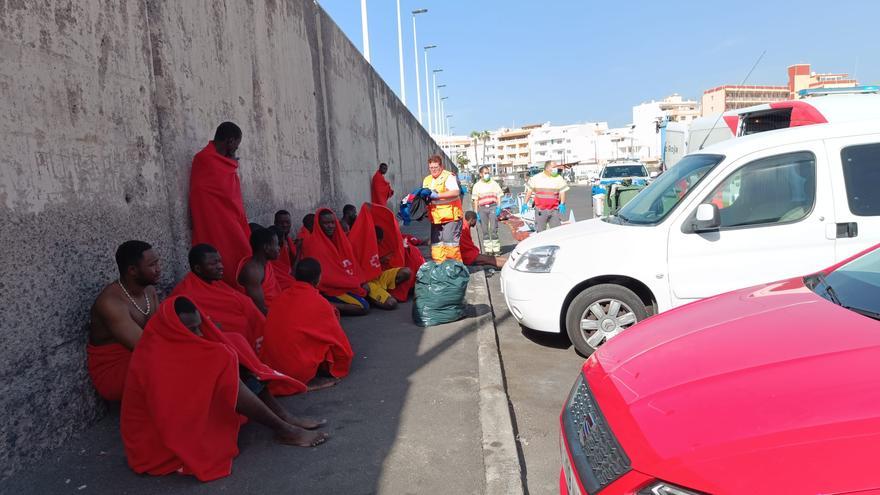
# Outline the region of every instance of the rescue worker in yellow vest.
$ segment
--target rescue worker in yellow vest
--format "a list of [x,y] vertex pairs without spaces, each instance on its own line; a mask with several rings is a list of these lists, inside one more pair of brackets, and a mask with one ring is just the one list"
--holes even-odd
[[445,170],[440,155],[432,155],[428,160],[428,167],[430,174],[423,180],[423,187],[431,190],[431,201],[428,206],[428,213],[431,224],[431,253],[433,261],[440,263],[446,259],[453,259],[462,262],[459,244],[461,238],[463,213],[460,190],[456,176]]
[[544,171],[530,178],[527,184],[527,192],[521,210],[521,214],[526,212],[530,199],[534,198],[536,232],[541,232],[546,229],[548,222],[551,228],[560,225],[563,216],[566,212],[565,193],[570,189],[565,180],[561,175],[556,164],[549,160],[544,167]]
[[479,178],[473,186],[471,193],[471,198],[473,202],[473,209],[478,212],[479,219],[482,226],[483,240],[483,248],[486,254],[500,254],[501,246],[498,234],[498,216],[501,212],[501,198],[503,192],[499,184],[492,178],[489,167],[485,165],[479,168]]

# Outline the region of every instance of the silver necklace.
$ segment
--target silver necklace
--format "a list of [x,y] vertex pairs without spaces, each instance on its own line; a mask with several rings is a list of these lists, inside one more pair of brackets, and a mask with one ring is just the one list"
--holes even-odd
[[118,279],[118,283],[121,288],[126,296],[139,312],[145,316],[149,316],[151,309],[149,297],[146,293],[144,293],[146,304],[146,310],[141,309],[141,308],[125,288],[120,279]]

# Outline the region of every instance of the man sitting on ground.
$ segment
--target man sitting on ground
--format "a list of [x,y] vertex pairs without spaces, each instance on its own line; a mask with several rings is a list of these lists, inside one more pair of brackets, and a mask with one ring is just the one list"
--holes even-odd
[[280,295],[276,305],[270,313],[265,328],[265,343],[260,357],[268,365],[293,378],[314,385],[313,381],[328,377],[339,379],[348,375],[353,356],[353,352],[348,339],[340,324],[338,312],[317,290],[321,277],[321,265],[311,257],[299,261],[295,268],[295,284]]
[[471,265],[478,266],[483,265],[501,269],[507,260],[507,256],[493,256],[482,254],[473,242],[470,229],[476,226],[478,218],[475,212],[468,210],[465,214],[465,221],[463,225],[461,240],[460,244],[463,262],[467,265]]
[[309,213],[303,217],[302,222],[302,226],[298,232],[297,239],[300,242],[312,232],[314,227],[315,213]]
[[189,251],[188,259],[191,270],[174,289],[170,296],[185,296],[198,304],[222,331],[240,334],[245,338],[254,350],[258,352],[262,344],[265,317],[250,298],[223,282],[224,268],[220,253],[213,247],[207,244],[198,244]]
[[350,204],[346,204],[343,208],[342,215],[340,222],[342,226],[345,233],[349,234],[356,221],[357,217],[357,210],[355,206]]
[[278,442],[287,445],[314,447],[326,441],[328,434],[306,430],[321,427],[325,422],[295,418],[271,395],[264,382],[275,382],[305,390],[301,383],[262,364],[247,346],[228,339],[209,319],[203,318],[195,305],[187,298],[178,296],[165,301],[151,320],[131,360],[121,412],[121,431],[128,463],[135,472],[162,475],[177,472],[195,475],[200,481],[208,481],[230,475],[233,458],[238,454],[237,439],[241,422],[239,414],[272,429]]
[[270,260],[277,259],[280,250],[277,235],[268,229],[258,229],[251,233],[250,240],[252,256],[241,260],[237,272],[236,278],[239,284],[261,312],[266,316],[274,300],[282,291]]
[[[412,272],[410,268],[406,267],[391,267],[387,268],[391,253],[380,255],[380,262],[384,268],[379,277],[369,282],[370,291],[369,296],[371,304],[375,301],[376,305],[382,309],[395,309],[399,301],[389,293],[398,286],[409,280],[412,276]],[[374,227],[377,242],[381,244],[384,238],[384,230],[380,227]]]
[[370,306],[366,299],[367,293],[367,285],[356,259],[348,238],[343,232],[339,221],[331,209],[321,208],[316,212],[317,226],[303,241],[302,256],[316,259],[322,267],[322,276],[318,289],[343,315],[358,316],[368,314]]
[[[371,305],[382,309],[391,310],[397,307],[398,301],[388,292],[411,277],[411,271],[403,267],[402,263],[384,269],[381,258],[379,247],[383,240],[378,238],[376,233],[382,230],[376,228],[373,217],[373,211],[379,211],[385,207],[364,202],[348,237],[352,247],[356,262],[359,266],[364,279],[369,281],[367,298]],[[391,260],[393,253],[388,253],[386,264]]]
[[104,399],[111,401],[121,401],[131,354],[142,334],[143,329],[158,306],[158,297],[154,286],[158,283],[160,275],[159,259],[149,243],[131,240],[120,245],[114,254],[120,277],[105,287],[97,298],[90,311],[89,341],[87,347],[87,366],[95,388]]
[[277,271],[292,276],[293,268],[298,252],[297,241],[291,238],[292,222],[290,213],[285,210],[278,210],[274,216],[274,227],[277,231],[281,241],[279,258],[271,262]]

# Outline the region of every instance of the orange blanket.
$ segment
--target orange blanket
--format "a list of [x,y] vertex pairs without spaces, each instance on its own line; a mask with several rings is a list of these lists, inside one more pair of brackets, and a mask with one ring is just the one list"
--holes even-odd
[[323,295],[336,296],[349,292],[362,297],[366,296],[366,291],[360,286],[368,280],[362,274],[351,244],[342,229],[340,222],[336,218],[336,229],[332,239],[327,237],[319,224],[320,215],[322,211],[333,211],[322,207],[316,213],[314,230],[302,240],[303,258],[309,257],[316,259],[322,267],[322,276],[318,288]]
[[191,272],[172,290],[171,296],[185,295],[201,308],[225,332],[237,333],[243,336],[254,350],[259,351],[263,338],[263,328],[265,324],[265,317],[250,298],[221,281],[209,283]]
[[162,303],[157,313],[149,322],[132,356],[121,411],[121,431],[128,463],[135,472],[162,475],[178,471],[194,475],[203,482],[230,475],[233,458],[238,454],[237,439],[240,423],[236,408],[239,383],[239,364],[245,367],[261,380],[281,381],[298,390],[306,390],[304,385],[261,364],[242,338],[233,333],[230,340],[205,317],[200,329],[204,337],[197,336],[185,328],[174,311],[175,296]]
[[[235,266],[250,253],[249,240],[250,232],[243,203],[237,161],[219,154],[211,141],[205,148],[195,155],[192,164],[189,197],[190,213],[192,221],[192,245],[203,243],[210,244],[218,250],[224,262],[229,266]],[[231,270],[226,272],[225,281],[235,287],[235,275]]]
[[100,396],[109,401],[121,401],[126,377],[132,352],[118,342],[99,346],[87,344],[87,368],[94,385]]
[[[329,366],[329,372],[335,377],[340,378],[348,375],[353,356],[353,352],[348,339],[340,324],[335,308],[312,285],[297,281],[277,299],[278,303],[270,312],[266,323],[264,344],[260,357],[267,365],[303,382],[307,382],[314,378],[320,365],[326,362]],[[274,391],[270,383],[270,390]]]
[[393,195],[393,191],[390,184],[381,173],[377,170],[374,174],[371,181],[371,202],[378,205],[386,206],[387,202]]

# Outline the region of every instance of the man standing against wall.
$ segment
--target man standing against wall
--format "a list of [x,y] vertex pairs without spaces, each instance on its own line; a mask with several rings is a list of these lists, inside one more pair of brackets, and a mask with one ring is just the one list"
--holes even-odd
[[[242,130],[233,122],[224,122],[218,126],[213,140],[194,157],[191,171],[189,205],[192,222],[192,245],[209,244],[213,246],[219,251],[222,258],[229,266],[237,267],[240,261],[250,254],[249,236],[250,232],[243,204],[236,152],[242,140]],[[235,270],[229,270],[225,272],[224,280],[234,288],[236,285]]]
[[501,245],[498,236],[498,216],[501,212],[501,203],[502,190],[499,184],[492,178],[489,167],[484,165],[479,170],[479,178],[472,188],[471,197],[473,202],[474,210],[478,213],[483,232],[483,246],[486,254],[501,254]]
[[372,178],[371,185],[371,201],[372,203],[387,207],[387,201],[393,196],[394,192],[390,184],[385,178],[389,166],[385,163],[380,163],[379,167]]
[[536,232],[540,232],[546,229],[548,222],[551,228],[560,225],[562,216],[566,213],[565,194],[569,187],[559,172],[557,165],[549,161],[545,163],[543,172],[531,177],[527,184],[527,192],[520,213],[525,213],[530,199],[534,198]]
[[456,176],[445,169],[440,156],[435,154],[428,159],[428,166],[430,174],[423,181],[423,187],[431,190],[431,202],[428,207],[428,213],[431,223],[431,254],[434,261],[440,263],[446,259],[454,259],[461,262],[460,243],[462,231],[462,206],[459,187]]

